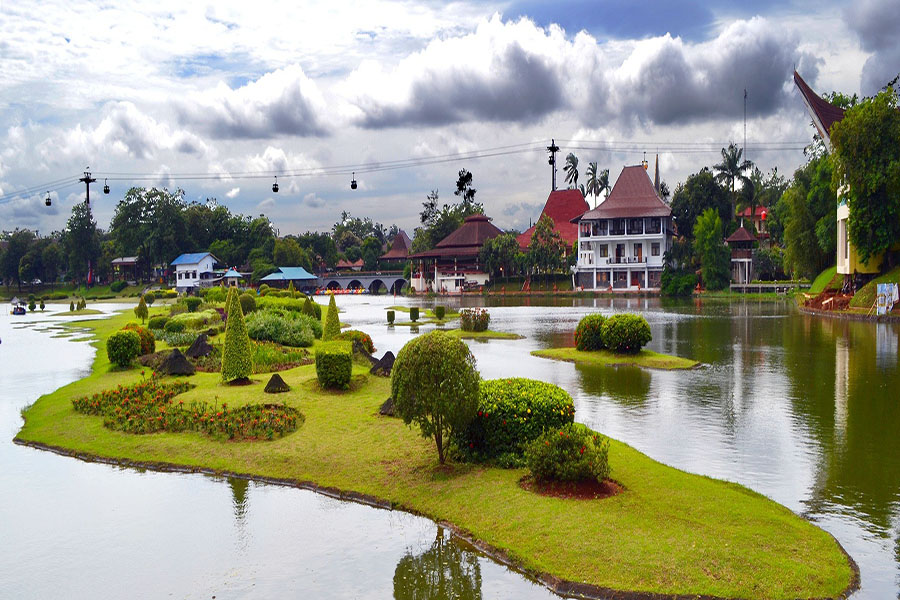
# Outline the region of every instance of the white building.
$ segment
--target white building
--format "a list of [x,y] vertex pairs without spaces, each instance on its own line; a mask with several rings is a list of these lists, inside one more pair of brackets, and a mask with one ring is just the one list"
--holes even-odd
[[660,198],[645,168],[638,165],[623,168],[608,198],[597,207],[578,218],[578,258],[575,268],[575,284],[585,290],[618,291],[658,290],[664,265],[664,255],[671,248],[673,234],[671,210]]
[[175,269],[175,276],[176,292],[186,292],[201,287],[208,287],[222,275],[215,272],[215,265],[220,262],[216,257],[208,252],[204,253],[189,253],[180,255],[171,264]]

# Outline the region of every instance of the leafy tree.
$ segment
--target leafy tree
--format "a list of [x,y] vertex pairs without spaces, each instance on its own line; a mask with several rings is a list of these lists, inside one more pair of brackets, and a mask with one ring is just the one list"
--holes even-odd
[[863,263],[887,250],[900,239],[900,113],[897,109],[897,95],[891,86],[872,98],[866,99],[848,110],[843,119],[832,126],[831,135],[834,162],[833,185],[836,189],[845,184],[848,186],[844,195],[849,205],[850,217],[848,221],[849,238]]
[[413,421],[419,426],[423,437],[434,438],[440,464],[445,463],[445,442],[449,442],[455,433],[462,432],[475,416],[478,407],[480,378],[475,366],[475,359],[467,345],[458,338],[442,331],[434,331],[415,338],[407,343],[398,354],[392,371],[391,386],[395,410],[408,426]]
[[728,247],[724,244],[722,220],[716,210],[709,208],[698,218],[694,231],[695,236],[694,247],[700,261],[704,283],[707,289],[714,290],[721,289],[728,285],[730,277],[730,254]]
[[96,266],[100,253],[100,237],[95,222],[92,218],[88,206],[84,203],[78,203],[74,205],[63,236],[63,243],[68,260],[69,270],[74,275],[73,280],[79,281],[88,274],[89,266]]
[[505,233],[485,242],[480,252],[479,261],[492,276],[500,274],[507,277],[517,270],[517,261],[520,251],[516,235],[512,233]]
[[602,194],[610,192],[609,177],[609,169],[598,172],[598,162],[590,162],[586,173],[587,183],[585,189],[586,195],[593,195],[596,207],[598,197]]
[[458,173],[458,179],[456,183],[456,189],[453,194],[461,199],[460,205],[463,212],[470,214],[473,212],[483,212],[480,210],[474,210],[476,206],[479,207],[482,205],[475,203],[474,199],[477,190],[473,187],[473,177],[472,173],[465,169],[461,169]]
[[21,260],[27,253],[35,238],[34,233],[28,230],[17,229],[7,237],[8,245],[2,256],[2,262],[0,262],[0,268],[3,278],[7,281],[7,285],[15,280],[20,292],[22,281],[19,270]]
[[302,267],[308,270],[312,270],[312,262],[307,252],[299,245],[295,239],[288,237],[287,238],[276,240],[274,246],[273,258],[275,266],[296,267]]
[[550,273],[565,266],[564,255],[566,247],[559,233],[553,229],[553,220],[545,213],[536,224],[535,230],[529,245],[528,258],[530,265],[539,272]]
[[711,208],[717,211],[724,222],[729,220],[730,205],[727,193],[717,182],[715,178],[708,168],[704,167],[699,173],[690,175],[684,183],[677,186],[672,200],[671,207],[678,234],[689,240],[693,239],[695,222],[704,211]]
[[62,264],[62,252],[59,244],[54,241],[44,248],[42,252],[42,260],[43,272],[42,279],[46,282],[55,282],[59,275],[59,269]]
[[363,241],[360,254],[364,262],[363,270],[374,271],[377,267],[379,258],[383,252],[383,248],[382,243],[376,238],[370,236]]
[[811,160],[805,165],[795,171],[792,183],[783,195],[777,206],[778,219],[784,223],[783,237],[786,249],[784,264],[792,273],[806,277],[813,277],[834,261],[836,246],[836,196],[831,186],[833,167],[832,158],[826,153]]
[[563,168],[565,175],[565,182],[570,185],[570,188],[577,188],[578,176],[578,159],[574,153],[569,153],[566,157],[565,164]]
[[472,177],[468,171],[462,169],[457,185],[456,195],[462,198],[459,203],[440,206],[438,190],[432,190],[423,204],[423,210],[420,214],[422,227],[416,229],[411,252],[416,253],[430,249],[461,226],[465,218],[473,214],[483,214],[483,205],[474,201],[475,190],[471,187]]
[[742,160],[743,149],[738,148],[732,141],[728,147],[721,150],[722,162],[712,166],[716,173],[716,178],[719,183],[729,185],[731,190],[732,206],[727,221],[733,220],[736,212],[737,198],[735,188],[736,181],[741,180],[745,172],[752,168],[752,163],[747,159]]
[[146,302],[144,296],[141,296],[138,305],[134,308],[134,312],[136,317],[141,319],[142,325],[148,317],[148,307]]

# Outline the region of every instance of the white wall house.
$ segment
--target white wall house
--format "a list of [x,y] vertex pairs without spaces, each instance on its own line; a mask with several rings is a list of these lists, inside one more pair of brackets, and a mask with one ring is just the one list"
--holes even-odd
[[210,253],[189,253],[180,255],[171,264],[175,269],[175,287],[178,292],[187,292],[193,289],[210,285],[220,276],[215,271],[215,265],[220,261]]
[[640,165],[624,168],[607,199],[596,208],[583,214],[578,220],[578,256],[575,268],[575,285],[587,290],[618,291],[658,290],[664,265],[664,255],[671,248],[673,235],[671,210],[659,197],[644,167]]

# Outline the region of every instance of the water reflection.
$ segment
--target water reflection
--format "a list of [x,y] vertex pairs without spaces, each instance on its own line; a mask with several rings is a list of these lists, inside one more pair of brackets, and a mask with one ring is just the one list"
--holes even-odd
[[451,534],[438,525],[434,542],[429,549],[417,555],[408,553],[399,560],[394,573],[394,599],[399,600],[422,600],[440,598],[467,600],[480,600],[482,596],[482,582],[481,567],[477,555],[465,549],[453,539]]
[[613,367],[593,366],[576,364],[575,369],[579,376],[583,391],[590,394],[605,395],[624,406],[641,406],[646,403],[650,389],[651,373],[647,370],[631,366]]

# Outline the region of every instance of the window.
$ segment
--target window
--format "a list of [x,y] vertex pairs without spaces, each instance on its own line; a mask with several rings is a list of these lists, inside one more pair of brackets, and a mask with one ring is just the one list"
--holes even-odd
[[183,279],[183,274],[182,272],[178,272],[177,274],[177,278],[180,280]]
[[606,236],[608,228],[608,221],[604,219],[599,221],[594,224],[593,231],[593,235],[598,236]]
[[579,235],[582,237],[589,237],[591,234],[591,223],[586,221],[582,221],[579,226]]
[[598,271],[596,274],[596,287],[601,288],[608,288],[610,285],[610,272]]
[[661,219],[657,218],[645,218],[645,233],[652,234],[657,234],[661,232]]
[[610,225],[610,235],[625,235],[625,219],[613,219]]
[[643,218],[634,218],[628,220],[628,229],[627,233],[630,235],[638,235],[644,233],[643,224]]
[[638,258],[639,259],[642,257],[643,253],[643,247],[642,243],[635,243],[633,246],[633,256]]
[[660,243],[656,242],[652,243],[651,244],[651,255],[654,256],[659,256],[660,254]]
[[615,256],[617,262],[621,262],[621,260],[625,255],[625,243],[617,244],[616,243]]
[[590,242],[580,242],[580,250],[583,251],[590,251],[594,248],[592,248],[592,243]]
[[608,256],[608,245],[606,244],[601,244],[599,245],[598,246],[598,253],[599,257],[603,258],[607,258]]

